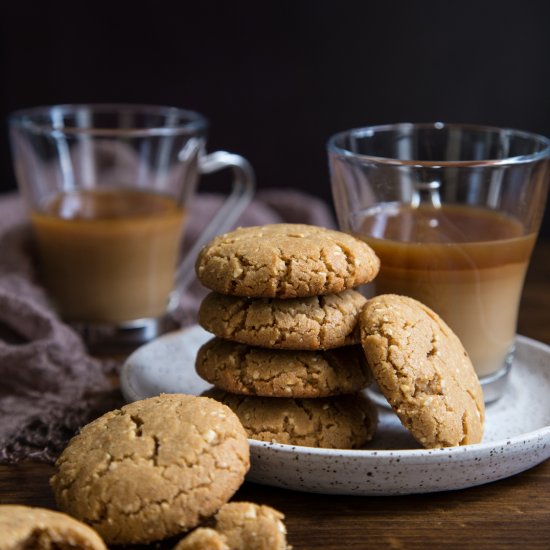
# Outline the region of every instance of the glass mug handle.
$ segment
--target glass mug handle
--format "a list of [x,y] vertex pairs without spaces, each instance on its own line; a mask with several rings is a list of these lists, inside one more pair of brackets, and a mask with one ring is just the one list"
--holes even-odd
[[188,287],[195,275],[194,267],[197,256],[201,248],[216,235],[230,231],[252,199],[255,187],[255,175],[252,167],[248,161],[241,156],[223,151],[219,151],[199,157],[198,167],[201,174],[210,174],[229,167],[233,173],[232,190],[213,218],[203,230],[176,270],[175,287],[171,294],[168,306],[168,312],[172,313],[178,308],[183,291]]

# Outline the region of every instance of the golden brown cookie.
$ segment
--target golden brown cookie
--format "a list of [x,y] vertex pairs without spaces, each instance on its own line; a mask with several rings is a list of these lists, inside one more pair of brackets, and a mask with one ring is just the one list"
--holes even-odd
[[208,294],[202,303],[199,312],[199,324],[206,330],[221,338],[245,344],[274,349],[312,350],[329,349],[359,343],[358,322],[359,314],[367,299],[358,292],[351,289],[338,294],[332,294],[324,296],[285,300],[261,298],[251,299],[212,293]]
[[281,397],[315,398],[357,392],[371,384],[372,378],[361,345],[349,346],[323,351],[272,350],[240,344],[217,338],[213,338],[199,349],[196,360],[196,368],[198,375],[220,389],[236,394]]
[[230,550],[225,537],[217,531],[208,527],[199,527],[184,538],[175,546],[173,550]]
[[0,505],[0,550],[18,550],[22,549],[45,550],[56,548],[78,548],[84,550],[107,550],[106,546],[97,533],[90,527],[65,514],[48,509],[16,505]]
[[227,541],[230,550],[287,550],[286,528],[283,522],[284,514],[268,506],[255,504],[250,502],[231,502],[224,505],[216,515],[216,522],[215,529],[223,535]]
[[438,315],[426,306],[411,298],[394,295],[382,295],[369,300],[362,313],[360,320],[362,344],[369,364],[380,389],[403,423],[424,447],[433,448],[478,443],[482,440],[484,421],[484,402],[480,384],[469,357],[458,338]]
[[326,398],[310,399],[300,399],[241,396],[214,389],[204,393],[226,404],[236,413],[246,430],[249,438],[262,441],[302,446],[346,449],[359,448],[372,439],[377,426],[377,410],[367,397],[361,394],[352,394]]
[[167,394],[132,403],[106,414],[86,426],[69,443],[56,463],[57,472],[50,480],[59,508],[95,528],[108,544],[150,543],[191,529],[216,512],[239,488],[249,467],[249,447],[246,434],[236,415],[228,408],[211,399],[181,394]]
[[215,238],[200,251],[196,264],[197,277],[204,286],[219,293],[240,296],[274,298],[289,298],[313,296],[340,292],[371,281],[378,273],[380,262],[372,249],[365,243],[348,234],[315,226],[299,224],[273,224],[264,226],[241,228]]

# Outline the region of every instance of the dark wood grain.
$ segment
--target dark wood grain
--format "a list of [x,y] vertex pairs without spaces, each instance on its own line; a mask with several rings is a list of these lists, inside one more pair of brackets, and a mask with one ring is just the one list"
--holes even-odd
[[[550,460],[528,471],[511,478],[471,489],[452,492],[394,497],[358,497],[301,493],[246,483],[235,496],[234,500],[248,500],[270,505],[285,513],[289,541],[296,550],[306,549],[423,548],[550,548]],[[18,466],[0,466],[0,503],[16,503],[56,508],[48,483],[54,467],[39,463],[26,463]],[[159,549],[172,548],[174,540],[154,547]]]
[[[451,492],[395,497],[359,497],[302,493],[245,483],[234,499],[249,500],[270,505],[285,513],[290,542],[296,550],[323,548],[327,550],[381,548],[395,549],[456,548],[509,548],[550,549],[550,460],[532,469],[507,479],[471,489]],[[537,244],[527,278],[519,316],[518,333],[550,344],[550,242]],[[15,466],[0,466],[0,503],[18,503],[56,508],[48,483],[53,467],[41,463],[26,463]],[[174,540],[151,547],[160,549],[173,547]]]

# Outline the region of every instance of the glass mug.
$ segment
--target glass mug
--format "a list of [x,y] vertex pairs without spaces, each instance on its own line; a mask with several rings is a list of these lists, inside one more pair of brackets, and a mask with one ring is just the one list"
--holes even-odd
[[[141,343],[161,333],[165,315],[177,309],[181,293],[193,277],[195,259],[199,248],[215,235],[230,229],[251,199],[254,187],[254,174],[248,162],[242,157],[224,152],[205,153],[207,122],[201,114],[172,107],[106,104],[37,107],[13,113],[9,120],[13,159],[18,184],[28,207],[39,258],[42,279],[60,316],[83,331],[89,341],[106,339]],[[200,176],[226,167],[233,170],[232,189],[225,202],[180,263],[179,256],[183,228],[190,199],[194,196]]]
[[525,275],[545,208],[550,170],[550,141],[545,137],[515,130],[467,125],[435,123],[431,124],[398,124],[354,129],[331,136],[327,144],[333,199],[340,227],[369,243],[381,258],[381,269],[370,290],[376,294],[393,293],[414,297],[435,310],[458,335],[469,354],[483,387],[486,403],[501,397],[512,362],[519,304]]

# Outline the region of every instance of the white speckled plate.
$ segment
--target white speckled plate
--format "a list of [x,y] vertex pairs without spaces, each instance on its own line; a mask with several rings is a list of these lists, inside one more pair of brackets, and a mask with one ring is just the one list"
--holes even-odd
[[[331,450],[266,443],[250,440],[252,465],[247,480],[297,490],[325,493],[366,495],[391,495],[430,492],[466,488],[508,477],[528,469],[550,457],[550,346],[518,335],[516,356],[505,395],[497,402],[488,406],[485,435],[482,444],[436,450],[419,449],[392,411],[381,407],[378,435],[365,450]],[[197,326],[168,334],[140,348],[128,358],[121,371],[121,388],[128,402],[167,392],[199,394],[210,386],[198,377],[194,368],[195,355],[199,347],[212,336]]]

